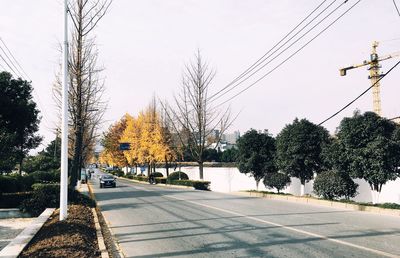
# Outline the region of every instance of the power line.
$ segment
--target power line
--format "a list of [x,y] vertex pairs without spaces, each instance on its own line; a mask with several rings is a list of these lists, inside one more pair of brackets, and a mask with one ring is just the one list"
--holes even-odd
[[14,56],[5,43],[1,37],[0,36],[0,40],[3,44],[15,62],[21,70],[26,77],[31,81],[32,81],[31,79],[22,67],[18,61]]
[[223,102],[217,105],[216,107],[218,107],[230,101],[239,95],[246,91],[260,81],[270,74],[278,68],[289,60],[303,49],[328,29],[341,18],[357,5],[361,0],[359,0],[338,17],[334,20],[326,27],[297,50],[272,69],[265,74],[247,87],[240,91],[239,92]]
[[393,5],[394,3],[395,9],[396,9],[399,16],[400,16],[400,12],[398,8],[395,0],[393,0]]
[[[328,0],[325,0],[322,2],[309,14],[291,30],[278,42],[262,56],[255,62],[243,72],[232,81],[220,90],[211,96],[210,99],[214,98],[216,96],[229,87],[237,81],[244,77],[247,74],[257,67],[268,58],[271,56],[266,57],[269,53],[281,43],[291,34],[317,10]],[[294,35],[291,39],[298,34],[301,30]],[[330,4],[327,8],[335,2],[336,0]],[[311,22],[321,14],[321,13],[316,17],[314,17],[314,18]],[[282,45],[284,45],[289,41],[287,41]],[[323,11],[327,10],[325,8]],[[305,26],[301,29],[303,30]]]
[[16,77],[20,77],[14,70],[3,56],[0,54],[1,59],[2,59],[9,68],[14,74]]
[[[275,56],[270,60],[264,64],[259,68],[244,79],[239,82],[234,86],[221,95],[215,98],[213,101],[232,91],[261,70],[262,69],[284,53],[291,47],[306,36],[308,34],[336,11],[347,2],[347,0],[343,2],[322,19],[319,21],[302,35]],[[329,5],[328,7],[323,10],[320,14],[307,24],[297,33],[291,38],[287,41],[270,55],[268,56],[270,57],[279,50],[287,43],[292,39],[307,26],[321,14],[332,5]],[[334,2],[330,3],[333,4]]]
[[[0,48],[12,65],[19,73],[18,75],[15,71],[4,58],[0,53],[0,56],[7,65],[13,72],[16,77],[20,77],[26,81],[29,81],[25,78],[28,77],[30,82],[31,81],[32,81],[25,71],[14,56],[1,37],[0,36],[0,40],[9,53],[13,59],[13,60],[9,57],[1,45],[0,44]],[[38,104],[42,112],[44,120],[47,125],[51,125],[50,124],[45,115],[46,113],[40,98],[36,91],[34,87],[32,87],[33,91],[33,93],[35,96],[38,102]],[[14,61],[18,65],[23,72],[24,72],[25,76],[24,76],[14,63]],[[2,65],[3,69],[5,68]]]
[[394,66],[390,68],[388,72],[382,75],[374,84],[369,87],[354,99],[347,104],[342,108],[326,119],[317,125],[321,125],[323,124],[337,115],[352,104],[361,97],[365,94],[378,83],[396,67],[400,64],[400,61],[398,61]]

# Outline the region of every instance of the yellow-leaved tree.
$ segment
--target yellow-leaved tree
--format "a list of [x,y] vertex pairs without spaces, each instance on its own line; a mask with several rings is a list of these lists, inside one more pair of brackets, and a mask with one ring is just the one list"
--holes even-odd
[[130,115],[125,115],[118,121],[109,127],[108,131],[103,134],[102,142],[101,142],[104,149],[100,155],[100,162],[113,166],[123,167],[128,165],[128,161],[125,156],[123,151],[120,150],[121,137],[127,125],[127,117]]

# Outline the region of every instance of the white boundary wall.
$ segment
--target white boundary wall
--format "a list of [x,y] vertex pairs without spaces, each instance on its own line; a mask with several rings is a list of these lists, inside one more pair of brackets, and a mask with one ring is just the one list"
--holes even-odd
[[[256,190],[255,179],[239,172],[238,168],[218,167],[204,167],[204,180],[211,182],[211,190],[218,192],[232,192],[244,190]],[[382,203],[388,202],[400,204],[400,178],[395,181],[391,181],[382,187],[382,191],[379,198],[379,202]],[[357,179],[355,181],[359,186],[358,191],[359,193],[353,200],[361,202],[372,202],[372,193],[368,184],[365,180]],[[289,193],[295,195],[300,195],[300,181],[296,178],[291,178],[292,182],[283,192]],[[197,180],[199,179],[199,172],[198,167],[183,167],[180,169],[188,175],[190,179]],[[313,180],[305,184],[305,194],[309,194],[313,195]],[[260,182],[258,191],[273,191],[269,189],[266,189],[262,182]],[[164,168],[157,168],[156,171],[166,175],[166,172]],[[173,169],[169,169],[170,173],[174,171]]]

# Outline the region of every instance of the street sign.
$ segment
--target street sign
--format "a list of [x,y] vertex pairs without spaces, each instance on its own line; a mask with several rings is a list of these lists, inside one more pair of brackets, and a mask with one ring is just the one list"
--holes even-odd
[[126,150],[130,150],[130,143],[120,143],[119,149],[123,151]]

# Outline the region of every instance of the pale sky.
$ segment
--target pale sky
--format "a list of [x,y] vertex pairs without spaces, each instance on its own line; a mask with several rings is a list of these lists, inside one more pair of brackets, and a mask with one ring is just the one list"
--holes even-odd
[[[146,106],[154,93],[162,98],[171,99],[174,93],[179,91],[183,66],[193,58],[198,47],[203,56],[217,72],[211,91],[215,92],[226,85],[266,52],[322,1],[310,0],[285,0],[277,1],[255,0],[114,0],[109,11],[94,32],[99,49],[99,61],[105,68],[104,75],[107,90],[105,96],[109,103],[103,128],[114,122],[127,112],[134,115]],[[362,0],[358,5],[292,59],[230,103],[233,113],[241,112],[230,131],[239,130],[243,133],[250,128],[267,129],[275,135],[288,123],[292,122],[295,117],[306,118],[315,123],[321,122],[370,86],[366,67],[349,71],[346,77],[339,76],[339,68],[359,63],[369,58],[372,41],[379,40],[378,54],[385,55],[400,51],[400,18],[395,9],[392,0]],[[43,117],[39,133],[45,137],[44,145],[54,138],[53,128],[57,118],[51,91],[60,57],[57,47],[62,40],[62,0],[1,0],[0,17],[0,36],[32,80],[36,92],[40,99],[39,107]],[[381,81],[382,114],[390,118],[400,115],[400,66]],[[362,111],[372,110],[372,93],[369,92],[352,106],[324,125],[332,133],[343,117],[351,115],[356,108]],[[396,57],[381,63],[384,73],[400,59]],[[278,64],[274,62],[255,77],[253,81]],[[357,0],[349,0],[337,14],[350,7]],[[296,44],[281,60],[302,45]],[[331,19],[314,32],[311,37],[327,25]],[[238,91],[249,85],[250,81],[239,86]],[[232,92],[216,102],[232,97]],[[0,64],[6,67],[1,59]]]

